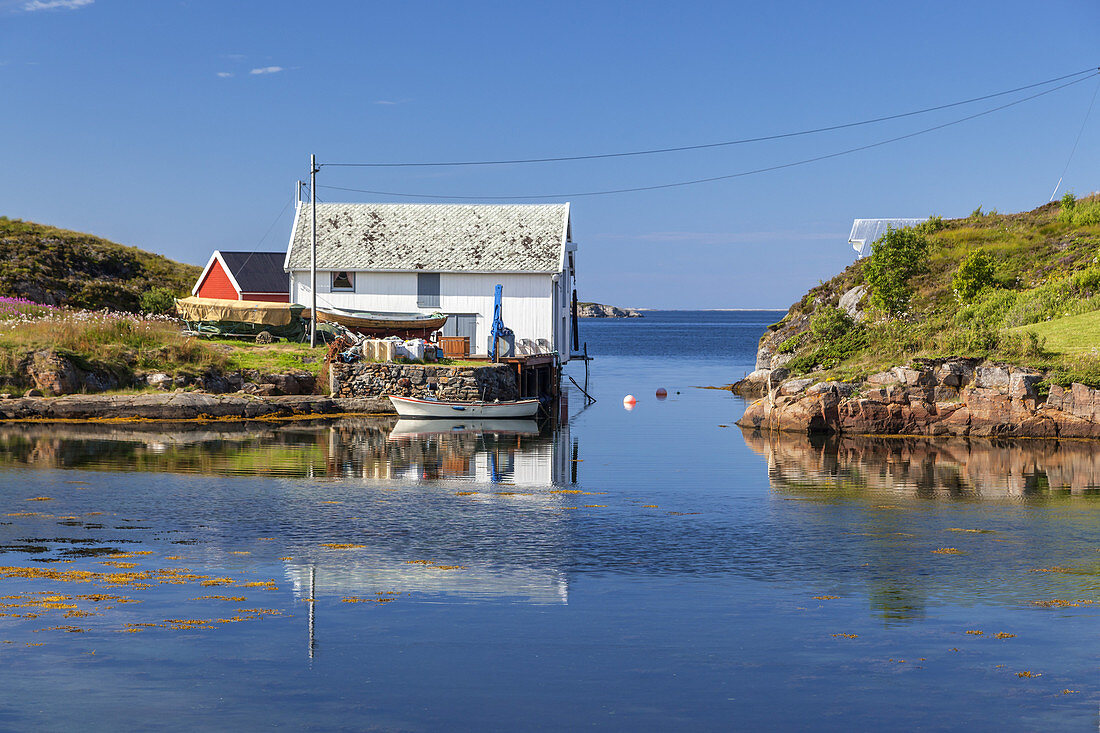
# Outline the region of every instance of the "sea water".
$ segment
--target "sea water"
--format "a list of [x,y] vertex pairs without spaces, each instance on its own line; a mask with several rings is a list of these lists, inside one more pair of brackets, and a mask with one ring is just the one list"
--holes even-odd
[[[736,428],[744,402],[722,387],[752,370],[757,339],[781,313],[757,312],[647,312],[643,319],[584,321],[579,334],[593,357],[587,378],[592,405],[567,381],[570,418],[556,428],[530,423],[424,426],[384,417],[290,422],[0,425],[0,729],[164,730],[288,728],[314,730],[669,730],[912,728],[986,730],[1078,729],[1097,726],[1097,605],[1100,600],[1100,532],[1093,443],[779,437]],[[573,362],[566,372],[583,386],[585,365]]]

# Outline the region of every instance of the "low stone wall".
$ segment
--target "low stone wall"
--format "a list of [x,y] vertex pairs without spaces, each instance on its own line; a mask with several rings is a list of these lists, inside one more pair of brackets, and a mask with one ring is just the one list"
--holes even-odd
[[440,399],[460,401],[493,400],[519,400],[519,391],[514,368],[503,364],[490,364],[474,367],[402,364],[386,362],[366,362],[353,364],[332,363],[330,374],[331,393],[334,397],[364,398],[394,395],[417,397],[435,396]]

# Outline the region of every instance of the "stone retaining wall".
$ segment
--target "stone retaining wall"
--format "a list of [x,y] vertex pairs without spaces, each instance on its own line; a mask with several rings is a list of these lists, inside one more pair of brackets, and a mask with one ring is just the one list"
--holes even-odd
[[331,394],[335,397],[362,398],[395,395],[418,397],[434,396],[441,399],[458,401],[495,400],[519,400],[519,391],[514,368],[503,364],[490,364],[474,367],[402,364],[386,362],[367,362],[354,364],[332,363],[330,375]]

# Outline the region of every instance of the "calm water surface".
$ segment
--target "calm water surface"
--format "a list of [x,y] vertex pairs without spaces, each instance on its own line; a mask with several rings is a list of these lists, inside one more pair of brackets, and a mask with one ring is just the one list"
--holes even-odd
[[[556,431],[525,422],[442,427],[434,432],[392,419],[220,425],[0,425],[0,729],[229,729],[388,730],[900,728],[991,730],[1083,729],[1097,727],[1097,605],[1100,600],[1100,454],[1088,443],[777,438],[736,428],[744,404],[729,392],[699,388],[727,384],[752,369],[756,341],[775,312],[654,312],[639,320],[586,321],[581,333],[594,357],[588,384],[599,402],[585,410],[578,391],[570,392],[571,420]],[[627,392],[640,400],[631,412],[621,406]],[[583,364],[568,369],[583,384]]]

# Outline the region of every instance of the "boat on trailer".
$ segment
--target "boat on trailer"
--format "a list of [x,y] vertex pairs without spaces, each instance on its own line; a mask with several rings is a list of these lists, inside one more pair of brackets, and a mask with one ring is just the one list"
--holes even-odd
[[398,396],[391,395],[389,398],[400,418],[437,419],[475,418],[486,419],[513,418],[530,418],[536,415],[540,406],[539,399],[493,402],[457,402]]

